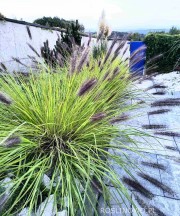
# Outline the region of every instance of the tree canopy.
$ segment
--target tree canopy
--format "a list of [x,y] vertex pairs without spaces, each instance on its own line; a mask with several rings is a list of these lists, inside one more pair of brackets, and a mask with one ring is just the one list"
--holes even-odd
[[[60,19],[59,17],[45,17],[44,15],[44,17],[36,19],[33,23],[34,23],[46,26],[53,27],[58,27],[66,29],[71,28],[72,24],[74,24],[75,26],[76,22],[77,21],[72,20],[68,21],[64,19]],[[83,25],[78,23],[78,25],[79,31],[84,32],[84,27]]]
[[180,29],[177,28],[173,26],[169,31],[169,34],[173,35],[178,34],[180,34]]

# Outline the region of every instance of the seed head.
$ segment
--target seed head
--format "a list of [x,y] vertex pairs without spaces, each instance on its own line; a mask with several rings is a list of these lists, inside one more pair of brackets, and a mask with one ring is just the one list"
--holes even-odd
[[93,114],[95,115],[91,116],[91,120],[92,122],[99,121],[105,118],[106,117],[106,113],[100,112],[102,113]]
[[80,88],[80,89],[78,93],[79,96],[82,96],[83,95],[93,88],[97,82],[97,79],[93,78],[89,80],[85,82],[84,82]]
[[0,102],[4,103],[5,104],[10,105],[12,102],[13,101],[4,94],[5,93],[0,92]]
[[5,147],[9,148],[13,147],[13,146],[21,143],[21,139],[18,137],[11,137],[7,139],[4,144],[5,146]]

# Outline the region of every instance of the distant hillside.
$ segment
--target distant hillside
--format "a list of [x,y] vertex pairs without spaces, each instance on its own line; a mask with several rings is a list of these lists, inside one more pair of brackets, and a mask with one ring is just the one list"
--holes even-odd
[[[110,34],[110,38],[112,38],[116,35],[121,38],[124,36],[129,34],[130,33],[139,33],[141,37],[142,36],[143,37],[147,34],[151,32],[165,32],[165,33],[169,32],[169,29],[137,29],[131,30],[133,29],[129,30],[128,29],[126,30],[122,30],[112,31],[111,36]],[[96,32],[92,31],[94,32],[90,32],[94,35],[96,35]]]
[[135,32],[140,34],[144,34],[145,35],[151,32],[169,32],[169,29],[137,29],[133,30],[129,30],[128,32]]

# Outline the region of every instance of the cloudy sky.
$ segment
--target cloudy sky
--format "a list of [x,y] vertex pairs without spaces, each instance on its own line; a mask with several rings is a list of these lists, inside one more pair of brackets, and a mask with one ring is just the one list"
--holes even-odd
[[180,0],[0,0],[0,12],[4,15],[9,18],[23,19],[23,20],[31,22],[35,19],[44,16],[57,16],[61,18],[68,19],[78,19],[85,26],[87,31],[90,30],[97,30],[98,21],[102,11],[105,10],[106,18],[113,31],[114,30],[133,29],[144,29],[169,28],[175,26],[180,27]]

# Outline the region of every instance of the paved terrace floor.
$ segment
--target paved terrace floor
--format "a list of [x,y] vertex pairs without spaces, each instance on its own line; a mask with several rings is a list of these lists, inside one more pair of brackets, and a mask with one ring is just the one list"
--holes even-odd
[[[180,134],[180,106],[170,106],[152,107],[151,104],[156,101],[168,98],[174,99],[180,97],[180,92],[165,92],[165,95],[157,95],[156,92],[162,91],[162,89],[154,88],[148,91],[148,97],[147,93],[137,100],[143,100],[146,105],[138,110],[138,114],[142,114],[138,117],[130,120],[126,122],[126,125],[132,126],[154,135],[155,132],[175,132],[175,133],[167,136],[158,135],[158,138],[150,137],[142,138],[132,137],[139,142],[140,156],[131,152],[127,152],[131,157],[132,161],[138,166],[130,168],[132,173],[136,179],[136,181],[148,191],[144,191],[144,194],[139,192],[137,183],[134,187],[128,185],[130,195],[137,206],[140,210],[143,216],[149,215],[152,216],[158,215],[159,216],[180,216],[180,138],[176,132]],[[103,209],[103,201],[101,197],[99,200],[99,215],[106,215],[119,216],[124,215],[133,216],[138,215],[130,203],[127,202],[127,205],[123,205],[121,209],[119,207],[116,201],[112,199],[111,202],[111,208]],[[141,90],[158,83],[155,81],[148,80],[138,83],[137,86]],[[121,179],[125,177],[130,177],[121,169],[114,166],[114,169]],[[164,124],[168,128],[152,129],[144,129],[149,125],[161,125],[162,128]],[[162,114],[156,114],[148,113],[157,110],[161,110],[163,109],[170,109],[170,111]],[[109,186],[113,194],[119,196],[115,188]],[[117,126],[122,127],[122,123]],[[118,152],[115,153],[118,154],[122,154]],[[133,104],[136,101],[132,101]]]

